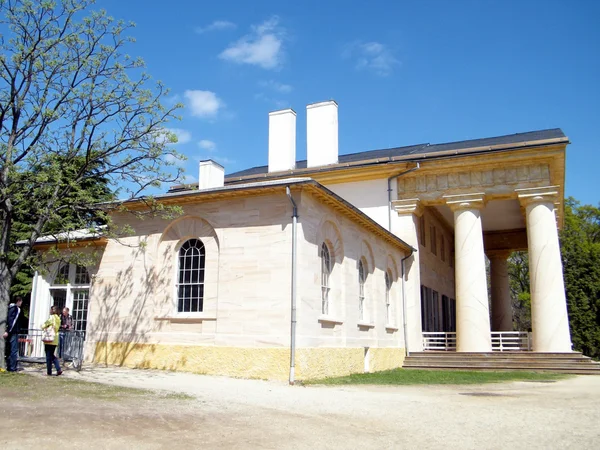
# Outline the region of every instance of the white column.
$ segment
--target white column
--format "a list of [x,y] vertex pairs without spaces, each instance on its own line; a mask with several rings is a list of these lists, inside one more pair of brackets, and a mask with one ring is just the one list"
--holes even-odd
[[456,323],[457,329],[457,352],[491,352],[491,334],[483,238],[483,234],[480,211],[484,205],[484,194],[470,194],[443,196],[447,203],[454,212],[455,244]]
[[[418,352],[423,350],[421,322],[420,266],[419,255],[418,251],[405,261],[406,274],[405,276],[404,303],[403,314],[406,314],[406,333],[407,347],[409,352]],[[423,212],[423,208],[417,198],[392,201],[392,208],[397,212],[397,216],[392,216],[392,222],[391,231],[415,249],[419,249],[418,234],[418,221]]]
[[570,335],[562,266],[554,206],[554,202],[558,195],[557,185],[548,187],[516,190],[520,201],[526,210],[526,217],[529,257],[530,286],[531,294],[531,312],[533,339],[533,350],[537,352],[571,352],[572,348]]
[[510,251],[493,251],[488,253],[488,257],[490,261],[490,283],[492,315],[492,331],[513,331],[513,318],[510,291],[507,259],[510,255]]

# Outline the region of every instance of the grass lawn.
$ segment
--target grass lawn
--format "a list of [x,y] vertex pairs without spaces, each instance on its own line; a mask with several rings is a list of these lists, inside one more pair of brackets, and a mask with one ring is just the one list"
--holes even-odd
[[398,369],[378,372],[354,374],[346,376],[320,379],[305,380],[304,384],[338,385],[361,384],[384,385],[405,385],[476,384],[516,381],[553,381],[568,378],[569,375],[552,373],[512,371],[500,372],[461,371]]
[[83,399],[94,399],[110,401],[120,401],[134,399],[146,399],[150,400],[163,399],[185,400],[195,398],[189,395],[162,391],[154,391],[116,386],[106,384],[75,380],[65,377],[46,377],[34,376],[24,373],[18,373],[2,372],[0,376],[0,398],[9,392],[18,392],[33,400],[48,396],[52,392],[56,392],[62,397],[73,397]]

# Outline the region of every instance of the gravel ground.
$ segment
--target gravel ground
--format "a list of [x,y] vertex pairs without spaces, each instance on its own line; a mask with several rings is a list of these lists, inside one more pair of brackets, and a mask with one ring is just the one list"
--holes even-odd
[[[298,386],[291,387],[284,383],[215,377],[171,372],[117,368],[91,367],[78,372],[65,372],[66,377],[122,386],[184,393],[194,396],[194,400],[157,402],[150,404],[131,402],[110,407],[87,400],[72,406],[57,419],[57,426],[69,429],[69,447],[104,448],[168,448],[176,445],[180,448],[241,448],[288,449],[399,448],[494,449],[517,448],[539,449],[570,448],[579,449],[598,448],[600,440],[600,376],[581,376],[550,383],[530,382],[458,386],[352,386],[348,387]],[[49,440],[42,427],[31,428],[22,423],[23,415],[33,415],[17,398],[8,398],[3,404],[12,403],[7,420],[0,421],[0,429],[22,431],[27,436],[16,441],[0,439],[0,448],[64,448],[64,444]]]

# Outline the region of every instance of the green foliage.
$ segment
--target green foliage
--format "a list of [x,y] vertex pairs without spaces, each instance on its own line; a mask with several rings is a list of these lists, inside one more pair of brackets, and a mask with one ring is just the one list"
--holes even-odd
[[574,198],[568,198],[565,205],[565,224],[560,236],[570,326],[574,348],[596,359],[600,358],[600,208],[589,205],[582,206]]
[[529,331],[531,328],[531,304],[529,288],[529,267],[528,254],[525,252],[513,252],[508,261],[509,279],[513,312],[513,323],[515,331]]

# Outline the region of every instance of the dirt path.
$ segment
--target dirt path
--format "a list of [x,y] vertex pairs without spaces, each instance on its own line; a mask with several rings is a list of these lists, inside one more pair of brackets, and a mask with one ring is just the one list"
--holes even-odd
[[234,379],[168,372],[109,368],[90,368],[79,373],[66,372],[68,378],[123,386],[183,393],[194,396],[191,400],[165,399],[149,396],[123,398],[113,401],[91,398],[62,397],[55,378],[43,378],[49,397],[54,397],[55,415],[47,416],[44,411],[52,401],[45,396],[16,393],[2,390],[0,449],[74,448],[99,449],[133,448],[158,449],[176,447],[181,448],[237,449],[256,448],[266,449],[351,448],[443,448],[478,449],[526,448],[535,449],[564,448],[597,448],[600,437],[600,377],[578,377],[554,383],[532,383],[526,382],[472,386],[398,387],[290,387],[283,383]]

